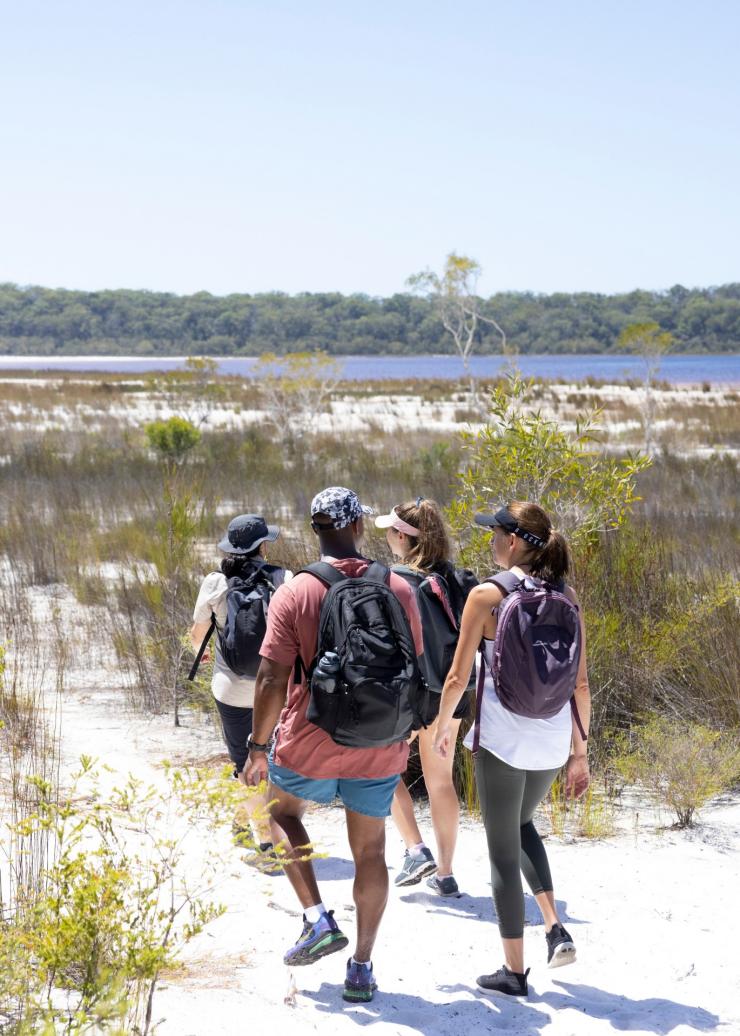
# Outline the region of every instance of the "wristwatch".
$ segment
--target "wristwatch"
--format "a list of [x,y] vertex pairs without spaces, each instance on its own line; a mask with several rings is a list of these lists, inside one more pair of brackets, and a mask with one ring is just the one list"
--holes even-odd
[[267,753],[269,748],[269,744],[261,744],[253,740],[251,732],[247,740],[247,748],[249,752]]

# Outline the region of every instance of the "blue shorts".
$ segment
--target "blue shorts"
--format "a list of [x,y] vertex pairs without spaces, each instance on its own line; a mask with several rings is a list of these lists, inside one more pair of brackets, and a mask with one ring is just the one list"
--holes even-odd
[[393,797],[400,775],[376,779],[352,779],[346,778],[314,779],[303,776],[287,768],[279,766],[269,759],[269,781],[276,787],[298,798],[323,804],[329,804],[339,798],[346,808],[361,815],[382,818],[390,815]]

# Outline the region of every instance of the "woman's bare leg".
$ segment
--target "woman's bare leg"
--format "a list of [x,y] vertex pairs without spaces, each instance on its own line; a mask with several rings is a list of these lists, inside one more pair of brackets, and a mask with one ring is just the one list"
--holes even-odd
[[501,938],[505,962],[510,971],[520,974],[524,973],[523,938]]
[[[454,752],[450,752],[448,758],[443,758],[433,750],[433,728],[429,727],[420,731],[419,744],[423,775],[429,797],[431,814],[437,849],[438,874],[445,876],[453,874],[453,860],[459,828],[459,799],[453,783],[453,770]],[[460,725],[460,720],[452,720],[451,725],[454,745]]]
[[413,801],[402,777],[398,782],[392,803],[391,814],[394,822],[407,848],[410,849],[423,841],[415,816]]
[[257,844],[271,843],[275,844],[282,838],[282,833],[272,819],[268,807],[269,800],[266,781],[261,786],[249,791],[240,807],[250,824]]
[[559,918],[556,910],[554,892],[550,891],[544,891],[534,896],[544,918],[546,932],[549,932],[554,924],[559,924]]

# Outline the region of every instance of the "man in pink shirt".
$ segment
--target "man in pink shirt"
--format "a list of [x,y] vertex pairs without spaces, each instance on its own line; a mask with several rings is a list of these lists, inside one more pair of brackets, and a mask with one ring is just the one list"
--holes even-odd
[[[335,742],[330,735],[307,719],[309,692],[305,674],[298,683],[294,679],[295,662],[300,658],[302,674],[316,655],[321,604],[328,588],[311,573],[301,573],[278,589],[271,601],[256,682],[253,727],[243,779],[253,785],[269,777],[268,799],[273,801],[272,816],[286,834],[290,847],[285,870],[304,910],[304,929],[297,943],[283,957],[287,965],[306,965],[347,946],[348,940],[322,902],[311,860],[302,859],[311,841],[302,821],[308,801],[328,803],[339,797],[345,807],[348,837],[355,864],[354,896],[357,912],[357,941],[354,955],[348,963],[343,998],[350,1001],[371,1001],[375,985],[370,957],[387,900],[388,874],[385,859],[385,823],[400,774],[407,768],[408,742],[401,741],[377,748],[349,748]],[[311,504],[312,527],[318,536],[322,559],[349,577],[361,576],[371,563],[356,548],[363,535],[363,508],[354,492],[343,487],[331,487],[316,495]],[[423,652],[421,623],[413,592],[405,580],[391,572],[388,584],[402,605],[410,624],[417,655]],[[268,760],[268,742],[277,723],[276,743]]]

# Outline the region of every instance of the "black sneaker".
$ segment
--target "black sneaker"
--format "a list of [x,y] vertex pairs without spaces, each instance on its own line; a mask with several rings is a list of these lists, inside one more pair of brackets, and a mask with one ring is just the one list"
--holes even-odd
[[571,937],[564,927],[557,922],[546,934],[546,939],[548,954],[547,959],[549,968],[560,967],[574,962],[576,958],[576,950]]
[[528,997],[528,991],[527,978],[530,968],[524,974],[514,973],[505,966],[490,975],[478,976],[477,985],[478,990],[487,995],[498,995],[514,997]]

